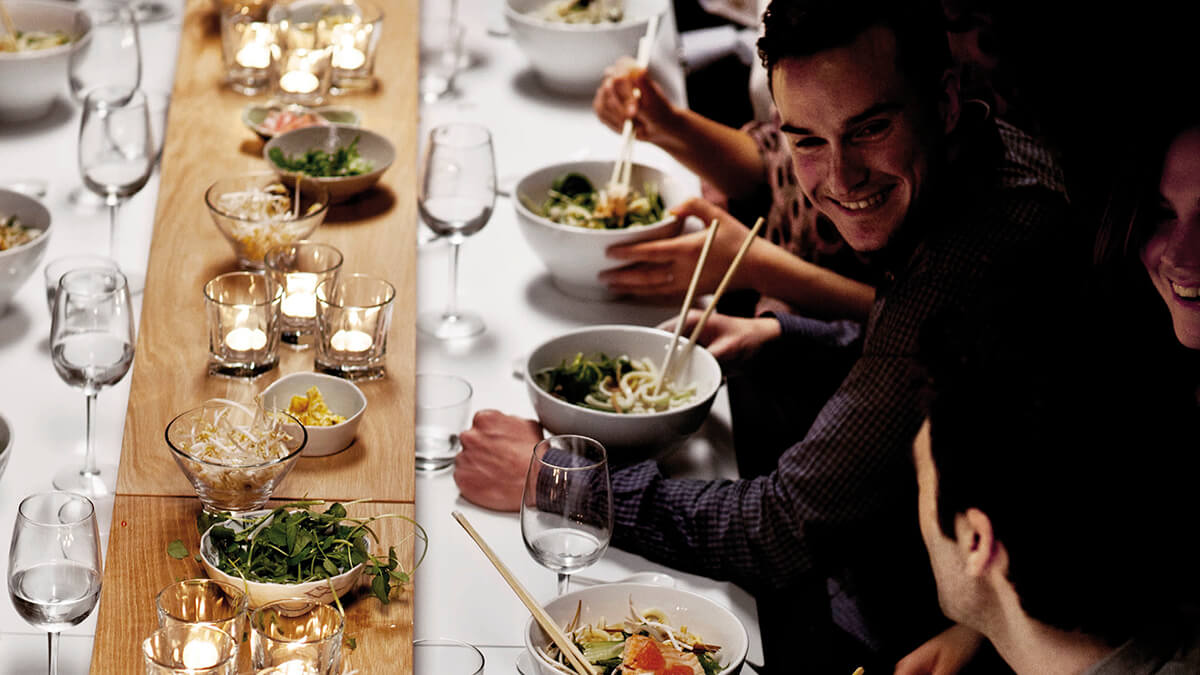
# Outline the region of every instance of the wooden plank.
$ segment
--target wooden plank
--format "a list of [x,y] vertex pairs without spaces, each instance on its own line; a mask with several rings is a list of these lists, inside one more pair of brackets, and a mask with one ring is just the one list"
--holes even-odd
[[[253,393],[284,373],[312,369],[312,350],[296,353],[281,347],[281,367],[249,383],[207,376],[207,343],[202,287],[213,276],[236,269],[232,250],[212,223],[203,201],[204,190],[220,176],[265,169],[261,141],[239,121],[243,107],[255,100],[236,94],[223,85],[218,21],[212,0],[189,0],[186,9],[162,166],[162,174],[126,422],[117,490],[119,494],[185,496],[195,494],[170,456],[162,435],[170,419],[210,397]],[[373,193],[354,203],[335,206],[312,238],[336,245],[345,255],[343,271],[368,273],[388,279],[397,289],[384,379],[362,385],[369,402],[353,447],[329,458],[304,458],[276,494],[289,499],[308,495],[342,499],[362,497],[386,501],[413,502],[415,491],[413,464],[416,248],[415,180],[417,117],[417,0],[381,0],[386,16],[376,64],[378,90],[338,98],[335,102],[362,111],[365,126],[389,138],[396,147],[396,160]]]
[[[202,566],[189,557],[177,561],[166,554],[168,543],[180,538],[194,555],[200,545],[195,520],[201,506],[195,498],[116,496],[91,667],[91,673],[142,673],[141,642],[158,626],[153,602],[158,591],[178,579],[205,577]],[[381,673],[411,672],[413,596],[411,584],[394,593],[388,606],[381,603],[364,588],[352,597],[344,598],[348,635],[356,639],[356,649],[345,653],[344,672]],[[377,522],[376,530],[383,543],[396,544],[402,565],[411,570],[414,555],[411,525],[396,518]],[[347,507],[351,517],[395,513],[413,517],[414,508],[412,504],[364,503]],[[245,642],[239,672],[250,672],[249,645]]]

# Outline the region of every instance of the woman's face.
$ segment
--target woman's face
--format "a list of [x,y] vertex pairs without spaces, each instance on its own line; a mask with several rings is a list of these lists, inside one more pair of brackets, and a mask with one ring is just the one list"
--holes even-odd
[[1169,148],[1164,161],[1159,188],[1161,213],[1155,218],[1156,224],[1140,256],[1154,285],[1166,303],[1171,315],[1177,337],[1185,347],[1200,350],[1200,124],[1178,135]]

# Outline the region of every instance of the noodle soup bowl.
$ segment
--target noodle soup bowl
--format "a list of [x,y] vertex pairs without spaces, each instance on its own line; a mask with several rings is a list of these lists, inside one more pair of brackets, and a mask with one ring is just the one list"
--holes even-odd
[[75,3],[44,0],[6,0],[5,5],[17,29],[21,31],[63,32],[72,38],[67,44],[41,49],[16,52],[0,51],[0,120],[9,122],[26,121],[46,116],[57,98],[67,96],[68,69],[70,54],[77,49],[86,49],[90,40],[91,20],[86,12]]
[[590,437],[602,443],[608,452],[610,462],[617,465],[630,463],[665,454],[676,448],[703,425],[722,382],[722,373],[717,361],[703,346],[695,346],[688,361],[675,368],[674,382],[694,386],[696,390],[690,402],[669,410],[645,413],[619,413],[593,409],[570,403],[543,390],[534,379],[537,372],[572,361],[578,353],[593,358],[602,354],[614,359],[623,355],[635,360],[648,358],[660,369],[673,335],[655,328],[626,325],[601,325],[577,329],[544,342],[532,351],[526,364],[525,381],[530,399],[541,424],[553,434],[576,434]]
[[[681,231],[681,223],[671,216],[654,223],[618,229],[596,229],[557,223],[536,213],[531,207],[542,204],[555,181],[570,172],[585,176],[597,190],[603,188],[611,177],[614,162],[593,160],[554,164],[531,172],[516,182],[514,202],[519,228],[526,241],[546,266],[554,286],[571,297],[592,300],[610,300],[616,297],[597,277],[601,272],[628,264],[607,256],[606,249],[613,245],[634,243],[675,236]],[[667,209],[684,201],[690,193],[682,184],[660,169],[634,163],[631,170],[630,186],[642,192],[646,184],[656,185]]]
[[[590,586],[561,595],[547,604],[544,609],[559,627],[566,627],[579,611],[579,625],[594,624],[603,619],[611,623],[630,614],[630,604],[640,611],[659,609],[671,627],[686,627],[690,633],[706,643],[721,646],[716,658],[723,667],[719,675],[736,675],[740,673],[748,651],[749,639],[744,625],[729,609],[706,597],[682,589],[641,583],[613,583]],[[539,652],[551,644],[551,639],[531,617],[523,633],[525,646],[538,675],[560,675],[565,671],[558,669]]]

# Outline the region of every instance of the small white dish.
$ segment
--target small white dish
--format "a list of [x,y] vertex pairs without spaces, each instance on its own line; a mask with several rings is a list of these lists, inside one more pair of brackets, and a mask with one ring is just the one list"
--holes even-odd
[[330,426],[304,426],[308,436],[308,442],[302,452],[302,457],[325,456],[341,452],[353,443],[363,414],[367,406],[367,399],[360,388],[346,379],[315,372],[297,372],[283,376],[267,387],[260,394],[262,404],[265,409],[288,410],[292,396],[304,396],[311,387],[316,386],[330,411],[346,418],[345,422]]

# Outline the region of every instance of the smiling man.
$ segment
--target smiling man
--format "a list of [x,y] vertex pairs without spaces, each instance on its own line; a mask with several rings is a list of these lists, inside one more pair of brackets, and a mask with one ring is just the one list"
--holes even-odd
[[[993,265],[1030,247],[1043,248],[1062,230],[1067,211],[1060,180],[1047,153],[1016,130],[986,118],[981,107],[959,104],[938,4],[889,0],[775,0],[766,13],[760,51],[772,78],[773,94],[788,133],[801,188],[855,249],[871,254],[884,280],[868,319],[862,356],[798,442],[783,454],[774,472],[751,480],[711,482],[669,479],[650,461],[612,473],[616,517],[613,544],[680,569],[736,582],[758,596],[767,663],[776,672],[849,672],[861,664],[870,672],[885,672],[902,656],[944,627],[911,505],[915,493],[908,450],[923,417],[914,370],[917,336],[928,317],[946,308],[966,305]],[[493,509],[518,510],[530,452],[542,433],[537,423],[483,410],[464,434],[454,477],[465,499]],[[804,373],[779,373],[802,383]],[[787,317],[778,318],[785,335],[791,325]]]

